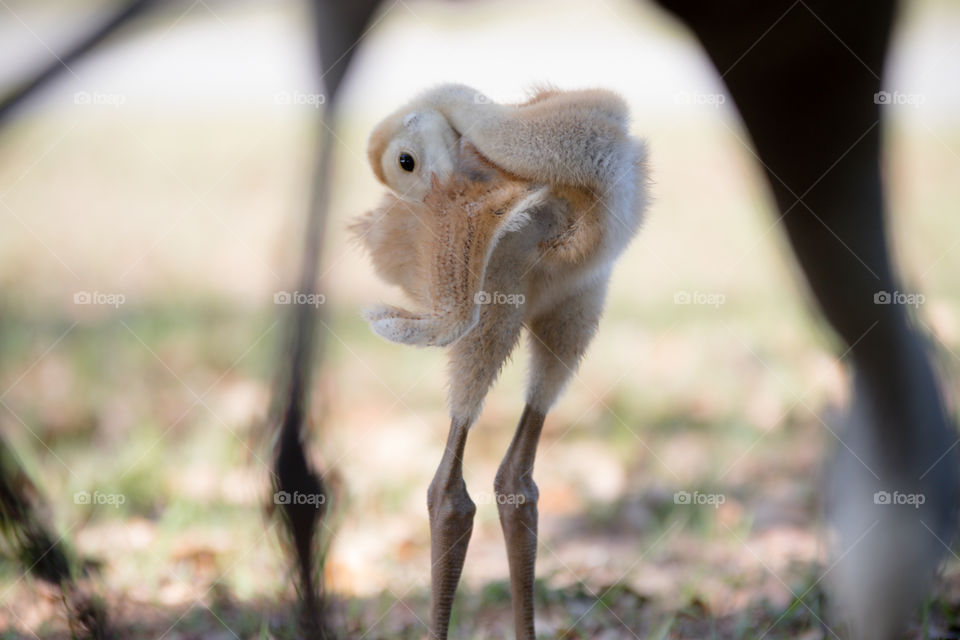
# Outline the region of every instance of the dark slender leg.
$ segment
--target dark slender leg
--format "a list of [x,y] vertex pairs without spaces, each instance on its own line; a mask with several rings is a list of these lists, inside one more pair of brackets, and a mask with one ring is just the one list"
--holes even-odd
[[534,587],[538,516],[537,506],[538,490],[532,476],[537,446],[546,414],[526,405],[513,439],[499,468],[494,485],[501,525],[504,533],[509,563],[511,591],[517,640],[531,640],[535,639],[534,622]]
[[[825,0],[758,0],[739,3],[734,11],[713,2],[661,1],[687,20],[721,73],[741,113],[768,176],[793,249],[823,313],[846,345],[856,376],[856,421],[842,436],[827,503],[840,533],[840,557],[827,578],[836,585],[837,611],[852,622],[852,638],[890,639],[896,636],[926,588],[938,559],[946,552],[955,525],[957,490],[956,456],[950,450],[956,436],[944,410],[935,375],[920,338],[902,305],[889,304],[892,291],[904,291],[889,257],[880,166],[883,99],[880,82],[896,5],[892,0],[836,3]],[[913,500],[913,504],[890,503],[899,494]]]
[[471,534],[476,506],[468,495],[462,475],[462,460],[469,424],[454,420],[451,425],[445,451],[428,491],[428,508],[431,532],[431,632],[433,638],[446,639],[452,606]]

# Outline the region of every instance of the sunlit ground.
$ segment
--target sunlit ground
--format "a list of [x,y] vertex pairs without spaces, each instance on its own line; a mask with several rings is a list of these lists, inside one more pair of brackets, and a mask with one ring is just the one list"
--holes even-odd
[[[263,503],[268,502],[269,438],[263,428],[282,330],[273,296],[295,280],[310,167],[313,111],[274,103],[275,92],[311,89],[261,83],[255,104],[227,109],[137,103],[117,107],[67,105],[82,85],[74,81],[3,135],[0,159],[0,426],[51,501],[50,520],[99,566],[94,579],[114,617],[133,637],[226,638],[288,637],[290,577]],[[643,27],[645,47],[658,55],[597,79],[628,94],[634,110],[634,131],[650,140],[655,198],[646,226],[616,271],[606,315],[583,367],[546,423],[535,476],[541,491],[537,629],[545,638],[834,638],[821,597],[827,550],[818,508],[824,459],[842,436],[846,373],[831,335],[823,331],[791,262],[741,126],[730,107],[677,104],[677,92],[722,92],[680,32],[649,7],[626,11],[625,23],[565,4],[554,36],[540,32],[532,45],[560,47],[578,66],[556,81],[564,87],[588,84],[587,46],[562,37],[576,23],[621,34]],[[389,12],[362,55],[340,127],[333,210],[322,271],[326,308],[324,365],[314,388],[313,450],[335,488],[327,579],[335,598],[334,620],[348,638],[417,638],[424,635],[429,581],[429,541],[425,493],[446,438],[443,353],[391,345],[374,337],[359,317],[363,305],[400,296],[380,283],[344,229],[350,218],[375,204],[381,190],[365,165],[365,139],[373,123],[418,89],[442,78],[463,80],[504,98],[521,96],[523,78],[418,69],[407,82],[375,69],[378,51],[416,58],[419,31],[456,39],[451,10],[416,4]],[[928,105],[890,107],[886,164],[896,253],[909,287],[926,295],[915,317],[939,347],[938,360],[954,395],[960,384],[960,234],[955,218],[960,194],[960,124],[930,88]],[[464,476],[479,507],[455,615],[456,638],[496,638],[510,634],[507,565],[492,492],[493,477],[521,410],[526,357],[521,349],[505,370],[468,442]],[[63,637],[65,628],[59,598],[8,561],[0,570],[0,637]],[[899,48],[905,58],[956,69],[957,11],[935,3],[911,14]],[[199,30],[250,33],[257,20],[279,34],[297,24],[279,9],[229,11],[215,6],[217,18],[199,9],[163,38],[181,44]],[[960,600],[960,560],[950,555],[924,620],[933,637],[955,637]],[[77,292],[123,295],[119,306],[74,304]],[[721,497],[722,504],[677,505],[678,491]],[[478,8],[478,31],[506,29],[491,10]],[[722,300],[717,305],[675,303],[683,292]],[[637,91],[625,68],[641,83],[646,69],[661,79]],[[78,505],[77,491],[110,503]],[[147,51],[166,51],[149,34]],[[519,17],[517,32],[537,14]]]

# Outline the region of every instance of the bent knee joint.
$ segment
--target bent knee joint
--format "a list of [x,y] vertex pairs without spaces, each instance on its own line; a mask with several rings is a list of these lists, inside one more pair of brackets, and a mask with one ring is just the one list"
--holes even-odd
[[472,521],[476,511],[476,505],[467,493],[465,485],[461,482],[458,486],[446,489],[441,489],[432,484],[427,493],[427,507],[431,520],[445,521],[450,520]]
[[498,510],[502,512],[508,512],[512,510],[527,510],[536,507],[539,496],[538,488],[529,473],[524,475],[507,468],[500,467],[494,483],[494,489]]

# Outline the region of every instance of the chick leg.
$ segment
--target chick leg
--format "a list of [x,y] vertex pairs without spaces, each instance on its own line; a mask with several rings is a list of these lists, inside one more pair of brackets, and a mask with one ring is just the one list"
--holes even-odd
[[534,586],[538,514],[537,510],[538,490],[532,478],[532,474],[536,450],[545,417],[545,413],[526,405],[513,439],[499,468],[494,485],[500,520],[505,539],[508,557],[511,591],[517,640],[531,640],[535,639],[534,622]]
[[605,281],[601,281],[563,301],[550,311],[528,323],[532,356],[526,405],[513,439],[499,468],[495,482],[498,510],[507,548],[517,640],[531,640],[535,638],[533,596],[538,525],[538,489],[532,478],[536,451],[547,411],[559,395],[567,380],[572,376],[596,329],[605,292]]
[[469,496],[462,475],[462,460],[469,424],[464,421],[454,420],[451,425],[446,447],[439,466],[428,490],[428,507],[431,535],[431,637],[443,640],[447,637],[452,606],[471,534],[476,506]]

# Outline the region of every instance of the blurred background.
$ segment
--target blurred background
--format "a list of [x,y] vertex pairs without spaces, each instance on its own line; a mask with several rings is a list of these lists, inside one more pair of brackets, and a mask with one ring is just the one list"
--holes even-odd
[[[547,420],[535,471],[541,494],[537,624],[546,638],[821,638],[824,527],[817,512],[822,465],[841,433],[846,377],[835,339],[822,328],[790,256],[744,130],[719,78],[688,32],[647,1],[435,3],[387,0],[361,43],[345,85],[336,132],[335,185],[322,269],[324,362],[313,396],[314,453],[336,488],[327,525],[334,533],[326,570],[337,623],[347,638],[422,638],[429,586],[429,533],[424,496],[447,437],[444,354],[385,343],[374,336],[359,317],[365,304],[401,300],[399,292],[377,281],[366,258],[345,232],[350,219],[375,205],[383,191],[366,164],[366,137],[376,122],[425,87],[447,81],[466,83],[501,101],[522,101],[533,84],[616,89],[632,106],[634,133],[649,140],[654,199],[644,228],[615,271],[607,313],[580,372]],[[318,83],[306,7],[297,1],[171,2],[65,73],[0,133],[0,428],[49,499],[54,526],[100,566],[96,578],[112,615],[155,638],[287,638],[283,601],[293,589],[272,522],[263,516],[270,458],[264,423],[282,335],[275,295],[296,281],[323,86]],[[952,394],[960,382],[960,82],[960,8],[944,0],[906,3],[884,85],[893,97],[883,110],[893,246],[922,327],[930,335]],[[504,371],[467,443],[464,477],[479,508],[454,620],[456,638],[505,637],[511,628],[507,565],[492,490],[493,477],[522,408],[526,353],[521,348]],[[98,21],[110,3],[79,0],[0,0],[0,88],[7,92]],[[56,596],[0,556],[0,638],[61,637],[67,632]],[[953,612],[960,612],[960,558],[952,556],[915,636],[958,637]],[[831,100],[812,86],[797,86],[796,100]],[[714,498],[682,505],[682,492]]]

